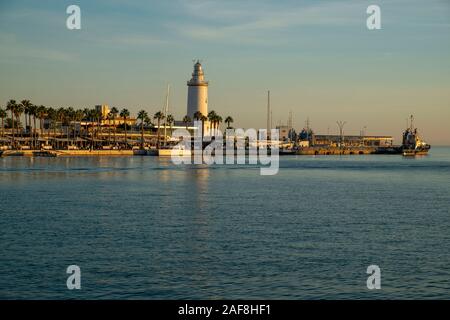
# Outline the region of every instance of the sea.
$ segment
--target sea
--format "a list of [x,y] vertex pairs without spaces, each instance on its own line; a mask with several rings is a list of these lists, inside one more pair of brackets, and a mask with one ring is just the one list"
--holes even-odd
[[[127,157],[0,157],[0,299],[344,299],[450,299],[450,147],[434,147],[428,156],[408,158],[397,155],[313,156],[282,156],[278,175],[261,176],[259,165],[174,165],[169,158],[131,156]],[[70,290],[67,285],[68,266],[79,266],[81,288]],[[380,289],[368,289],[368,266],[378,266]]]

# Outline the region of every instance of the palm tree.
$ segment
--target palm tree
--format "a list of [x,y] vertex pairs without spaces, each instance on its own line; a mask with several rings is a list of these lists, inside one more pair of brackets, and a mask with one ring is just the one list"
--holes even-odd
[[217,115],[215,111],[213,110],[209,112],[207,116],[209,121],[212,122],[213,122],[216,115]]
[[107,116],[108,124],[108,144],[110,144],[111,138],[110,140],[111,136],[111,120],[114,120],[115,118],[115,117],[110,111]]
[[116,143],[116,123],[115,118],[116,120],[117,115],[119,112],[117,108],[115,107],[114,107],[110,110],[110,114],[111,114],[113,118],[114,134],[114,143]]
[[43,135],[44,120],[47,115],[47,109],[45,108],[46,107],[42,105],[38,107],[37,108],[36,114],[40,122],[40,132],[39,136]]
[[227,123],[227,129],[230,129],[231,128],[230,124],[234,122],[233,118],[231,116],[227,116],[225,119],[225,123]]
[[57,114],[57,120],[59,123],[59,132],[62,133],[62,127],[64,123],[66,116],[66,111],[63,107],[59,107],[56,112]]
[[30,101],[28,100],[22,100],[20,104],[20,108],[23,110],[25,121],[25,128],[27,135],[29,132],[29,127],[31,127],[31,111],[32,105]]
[[83,130],[83,136],[86,138],[89,134],[89,128],[90,114],[91,110],[88,108],[84,108],[83,111],[83,119],[85,123],[85,126]]
[[56,117],[54,127],[54,136],[57,148],[58,146],[59,148],[59,140],[56,140],[56,130],[59,122],[59,126],[58,130],[59,132],[58,134],[61,140],[62,139],[63,127],[63,126],[66,120],[66,110],[62,107],[61,107],[56,110]]
[[[19,129],[20,118],[22,114],[23,114],[25,109],[23,105],[22,104],[18,104],[15,109],[14,114],[16,118],[16,121],[18,129]],[[23,137],[23,133],[21,130],[21,137]]]
[[[79,109],[75,111],[74,116],[74,121],[78,122],[76,123],[80,122],[80,125],[84,117],[84,111]],[[74,140],[76,144],[77,138],[77,130],[78,129],[74,128]],[[81,124],[80,127],[81,129]]]
[[203,114],[199,111],[196,111],[193,115],[194,119],[198,121],[201,119],[202,115]]
[[148,115],[144,120],[145,125],[146,127],[150,127],[150,128],[154,127],[153,122],[152,124],[151,119]]
[[14,146],[15,131],[14,120],[14,116],[15,110],[17,106],[17,104],[15,100],[9,100],[6,107],[6,110],[11,112],[12,130],[12,143]]
[[23,100],[20,102],[20,106],[23,108],[23,112],[25,115],[25,128],[28,133],[28,125],[29,125],[28,121],[29,109],[31,105],[31,102],[28,100]]
[[222,117],[220,115],[216,115],[215,119],[216,129],[216,135],[219,128],[220,124],[220,123],[224,122],[223,121]]
[[130,112],[126,109],[122,109],[120,113],[120,118],[121,116],[124,122],[125,142],[126,147],[128,146],[127,139],[127,123],[126,121],[129,116],[130,116]]
[[[196,111],[193,115],[194,119],[197,121],[201,121],[201,119],[203,116],[203,115],[200,111]],[[203,135],[203,130],[202,133]],[[202,125],[203,127],[203,124]]]
[[213,110],[209,112],[207,117],[210,122],[210,128],[212,129],[210,133],[210,135],[214,135],[214,128],[215,122],[217,115],[217,113]]
[[155,119],[157,120],[157,147],[159,150],[160,140],[160,123],[164,118],[164,114],[160,111],[159,111],[155,113],[154,118]]
[[29,109],[30,123],[30,128],[31,126],[31,117],[33,117],[33,129],[31,132],[31,134],[33,142],[33,147],[37,146],[36,145],[36,122],[37,106],[32,104]]
[[[85,108],[83,111],[86,121],[86,127],[87,133],[86,131],[85,136],[89,136],[90,134],[90,149],[92,150],[94,142],[94,122],[96,110],[94,109]],[[90,129],[89,130],[89,125],[92,128]]]
[[200,118],[200,120],[202,123],[202,140],[203,142],[204,132],[205,121],[206,121],[209,119],[205,116],[203,114]]
[[96,124],[95,135],[97,139],[99,135],[99,132],[101,135],[101,125],[103,118],[103,116],[101,110],[97,110],[96,108],[91,110],[92,117]]
[[172,115],[168,115],[166,120],[167,120],[168,125],[169,123],[170,131],[170,136],[172,136],[172,128],[174,121],[174,117]]
[[3,109],[0,108],[0,115],[2,127],[1,136],[2,138],[4,135],[4,120],[7,116],[7,112]]
[[[65,110],[65,117],[66,133],[67,143],[69,144],[71,133],[70,135],[70,131],[72,131],[73,123],[75,120],[75,110],[71,107],[70,107]],[[72,143],[73,145],[73,140]]]
[[186,127],[186,130],[188,130],[188,126],[191,121],[192,121],[190,117],[187,115],[186,114],[183,118],[183,120],[182,120]]
[[144,146],[144,123],[147,118],[148,118],[148,113],[144,110],[142,110],[138,112],[138,114],[137,118],[141,121],[140,126],[141,124],[141,147],[143,150]]
[[51,128],[55,130],[56,124],[57,114],[56,110],[52,107],[49,107],[47,110],[48,128],[47,132],[48,136],[48,140],[50,137]]

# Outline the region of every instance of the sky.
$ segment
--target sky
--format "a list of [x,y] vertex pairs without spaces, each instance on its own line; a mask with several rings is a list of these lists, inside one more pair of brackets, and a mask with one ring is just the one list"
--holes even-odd
[[[209,110],[214,110],[224,118],[229,115],[235,119],[234,127],[266,128],[266,90],[270,90],[274,124],[286,124],[291,110],[295,129],[303,128],[308,117],[316,133],[338,133],[337,120],[346,121],[345,134],[358,134],[364,126],[366,135],[393,135],[398,143],[408,117],[413,114],[424,139],[435,145],[450,145],[450,0],[397,0],[383,1],[347,0],[340,1],[304,0],[216,0],[124,1],[112,0],[52,1],[0,0],[0,104],[4,107],[9,99],[30,99],[33,103],[46,106],[83,108],[103,104],[129,109],[133,114],[142,108],[153,114],[164,106],[167,83],[171,85],[170,112],[179,120],[186,114],[187,89],[186,82],[191,76],[194,59],[201,59],[209,85]],[[66,8],[73,3],[81,8],[81,30],[66,29]],[[375,4],[381,8],[381,30],[367,30],[367,6]]]

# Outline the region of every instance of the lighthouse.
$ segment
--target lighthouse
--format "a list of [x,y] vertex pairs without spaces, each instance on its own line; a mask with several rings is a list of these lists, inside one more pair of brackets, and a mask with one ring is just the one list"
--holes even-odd
[[197,111],[201,112],[204,116],[208,116],[208,81],[205,81],[203,69],[201,63],[197,60],[194,66],[194,70],[192,74],[192,78],[187,82],[188,89],[187,108],[187,115],[194,121],[194,115]]

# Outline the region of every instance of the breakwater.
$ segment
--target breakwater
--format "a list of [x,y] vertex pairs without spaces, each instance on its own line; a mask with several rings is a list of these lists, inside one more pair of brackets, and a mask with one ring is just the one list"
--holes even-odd
[[319,146],[300,148],[296,151],[296,155],[358,155],[381,154],[401,154],[401,147],[341,147]]

